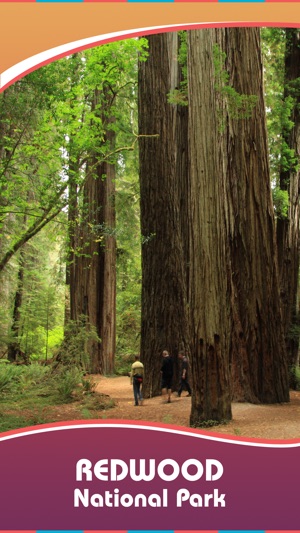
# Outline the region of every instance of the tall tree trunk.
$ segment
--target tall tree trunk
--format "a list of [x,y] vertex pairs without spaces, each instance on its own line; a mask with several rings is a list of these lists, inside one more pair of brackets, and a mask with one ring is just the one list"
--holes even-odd
[[65,325],[68,324],[69,319],[75,320],[77,319],[76,312],[76,263],[75,263],[77,244],[78,220],[78,186],[79,164],[78,158],[74,152],[74,139],[71,133],[69,143],[69,164],[68,187],[68,247],[66,271],[66,286],[67,288],[65,306]]
[[[83,211],[84,209],[83,220],[79,233],[79,245],[81,252],[76,259],[75,306],[77,317],[86,316],[87,326],[93,326],[101,342],[89,339],[87,349],[90,356],[92,373],[112,373],[114,369],[115,346],[116,340],[116,250],[115,227],[115,165],[105,161],[101,161],[101,156],[94,156],[89,163],[88,174],[84,188]],[[109,124],[106,114],[106,109],[99,109],[103,123],[107,125],[105,140],[110,149],[113,148],[115,135]],[[94,95],[93,110],[99,106],[100,91],[95,90]],[[102,132],[98,140],[98,149],[100,153],[103,139]]]
[[[180,219],[181,229],[181,234],[183,249],[183,262],[185,274],[185,281],[188,299],[189,276],[190,266],[190,234],[189,230],[190,220],[190,208],[188,191],[190,187],[189,134],[189,112],[188,105],[177,105],[177,113],[175,126],[176,146],[176,177],[178,182],[179,194]],[[180,87],[181,82],[188,81],[184,79],[185,75],[183,71],[187,69],[187,65],[182,64],[178,74],[178,86]],[[187,34],[182,38],[187,40]],[[180,38],[179,43],[180,46]]]
[[190,169],[191,175],[190,208],[191,237],[190,300],[192,335],[191,359],[194,382],[190,423],[194,425],[201,425],[204,421],[211,420],[219,421],[231,419],[229,359],[229,301],[226,256],[226,232],[224,210],[224,158],[226,153],[224,147],[224,135],[221,131],[222,113],[222,102],[215,89],[215,77],[212,57],[215,44],[222,46],[224,38],[224,29],[190,31],[188,35],[189,126],[190,136]]
[[257,95],[257,101],[250,118],[233,118],[229,112],[226,174],[227,220],[230,249],[232,288],[233,328],[232,335],[232,389],[233,399],[268,403],[289,401],[286,355],[280,304],[273,203],[271,197],[263,87],[263,75],[260,48],[260,30],[256,28],[233,28],[226,30],[225,50],[227,59],[227,69],[230,75],[229,84],[241,95]]
[[178,117],[176,106],[169,104],[167,98],[168,93],[178,85],[179,76],[177,59],[178,45],[178,36],[172,33],[149,36],[149,58],[139,66],[139,91],[138,95],[139,109],[141,213],[142,251],[142,308],[141,331],[141,358],[145,367],[144,394],[149,397],[158,394],[160,390],[160,371],[162,350],[167,349],[177,362],[178,350],[189,349],[189,339],[187,315],[185,264],[182,240],[181,209],[182,188],[179,183],[177,163],[178,151]]
[[[287,219],[277,218],[277,238],[280,279],[284,331],[286,339],[288,362],[289,367],[293,369],[298,363],[299,337],[299,326],[300,328],[298,293],[299,261],[299,201],[300,173],[299,168],[291,164],[289,169],[281,169],[280,176],[280,188],[289,192],[289,207]],[[294,101],[291,118],[294,125],[290,131],[283,131],[283,140],[289,149],[293,150],[299,165],[300,151],[300,92],[299,88],[300,70],[300,33],[298,29],[289,28],[285,30],[286,36],[285,71],[285,87],[284,94],[285,98],[292,97]],[[291,386],[295,385],[292,371],[291,376]]]
[[[10,174],[9,165],[11,157],[11,149],[7,147],[7,138],[12,137],[14,129],[16,126],[15,121],[9,116],[9,105],[7,101],[11,92],[16,90],[13,86],[4,91],[0,96],[1,100],[0,127],[0,167],[1,171],[0,200],[0,207],[5,211],[7,207],[8,200],[6,191],[9,184],[12,179]],[[0,273],[1,278],[0,287],[0,299],[3,311],[6,309],[10,310],[2,317],[0,328],[1,338],[7,337],[7,332],[10,332],[9,335],[13,334],[14,324],[14,310],[11,316],[12,298],[14,298],[12,306],[15,306],[17,290],[15,296],[12,296],[15,290],[16,283],[19,283],[16,279],[17,274],[14,269],[3,269]],[[1,215],[0,226],[0,249],[4,254],[9,247],[9,241],[4,236],[7,230],[15,219],[15,215],[9,214]],[[0,345],[0,353],[6,353],[6,344]],[[10,353],[9,357],[14,360],[15,355]],[[11,352],[11,348],[9,348],[8,352]]]
[[23,246],[20,252],[18,273],[17,280],[17,288],[14,299],[13,313],[12,318],[12,322],[10,334],[10,338],[8,346],[8,357],[9,361],[13,362],[17,361],[18,357],[22,356],[26,360],[25,354],[21,352],[20,341],[20,327],[21,309],[23,298],[24,271],[24,259],[25,251]]
[[[78,131],[71,130],[68,134],[69,139],[68,148],[68,234],[67,238],[68,242],[66,272],[66,288],[65,311],[65,325],[67,325],[70,319],[75,321],[78,319],[76,309],[76,257],[78,245],[77,239],[78,229],[78,218],[79,214],[78,203],[78,199],[79,193],[78,188],[80,172],[80,158],[76,142]],[[70,57],[71,72],[70,81],[70,95],[68,104],[71,112],[71,124],[78,122],[78,117],[76,113],[76,107],[79,99],[76,89],[80,75],[81,59],[77,52]]]

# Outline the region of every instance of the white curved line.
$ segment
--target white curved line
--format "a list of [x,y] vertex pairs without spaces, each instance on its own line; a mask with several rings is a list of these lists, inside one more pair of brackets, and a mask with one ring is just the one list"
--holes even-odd
[[78,424],[54,427],[41,428],[34,430],[27,431],[17,434],[9,435],[4,437],[0,437],[0,442],[25,436],[56,431],[92,428],[112,428],[139,429],[151,431],[155,431],[174,434],[207,440],[211,440],[213,441],[246,446],[268,448],[295,448],[300,446],[300,442],[290,443],[269,443],[253,442],[233,440],[225,438],[201,434],[194,433],[186,431],[177,430],[170,428],[165,428],[143,425],[126,424],[103,423],[99,424],[90,423],[86,424]]
[[[157,26],[119,31],[91,37],[75,41],[52,48],[32,56],[16,64],[4,71],[0,75],[0,89],[7,85],[12,81],[20,77],[25,73],[32,69],[48,62],[53,58],[64,55],[73,50],[87,48],[93,45],[100,44],[104,41],[108,41],[120,38],[121,37],[129,37],[134,34],[157,30],[182,27],[188,27],[196,23],[188,23],[186,24],[178,24],[162,26]],[[201,23],[201,25],[206,24],[210,24],[208,23]]]

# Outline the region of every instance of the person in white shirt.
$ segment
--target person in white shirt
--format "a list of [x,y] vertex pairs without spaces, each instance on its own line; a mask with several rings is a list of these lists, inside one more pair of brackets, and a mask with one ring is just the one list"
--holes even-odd
[[142,387],[143,380],[144,376],[144,365],[140,362],[140,358],[138,354],[135,357],[135,362],[132,364],[131,369],[130,375],[131,383],[133,386],[133,392],[134,396],[135,406],[141,405],[143,404]]

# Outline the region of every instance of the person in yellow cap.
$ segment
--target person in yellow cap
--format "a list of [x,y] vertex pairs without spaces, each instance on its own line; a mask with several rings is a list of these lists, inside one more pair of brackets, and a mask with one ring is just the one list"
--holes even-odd
[[131,369],[130,375],[131,383],[133,386],[133,392],[134,396],[135,406],[142,405],[143,401],[142,392],[142,386],[144,375],[144,365],[141,363],[139,355],[135,355],[135,362],[132,364]]

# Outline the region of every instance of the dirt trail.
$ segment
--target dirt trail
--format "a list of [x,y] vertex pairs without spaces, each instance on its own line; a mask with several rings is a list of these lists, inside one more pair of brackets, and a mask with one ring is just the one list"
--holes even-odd
[[[227,424],[207,429],[214,432],[247,437],[270,439],[300,439],[300,392],[291,392],[291,399],[290,403],[271,405],[254,405],[246,403],[234,403],[232,407],[233,415],[233,420]],[[116,406],[106,411],[107,419],[119,419],[152,421],[181,426],[189,427],[189,418],[191,406],[191,398],[185,396],[185,391],[180,399],[173,393],[171,403],[163,403],[161,396],[145,400],[143,406],[134,407],[132,388],[129,377],[98,377],[97,392],[108,395],[116,402]]]

